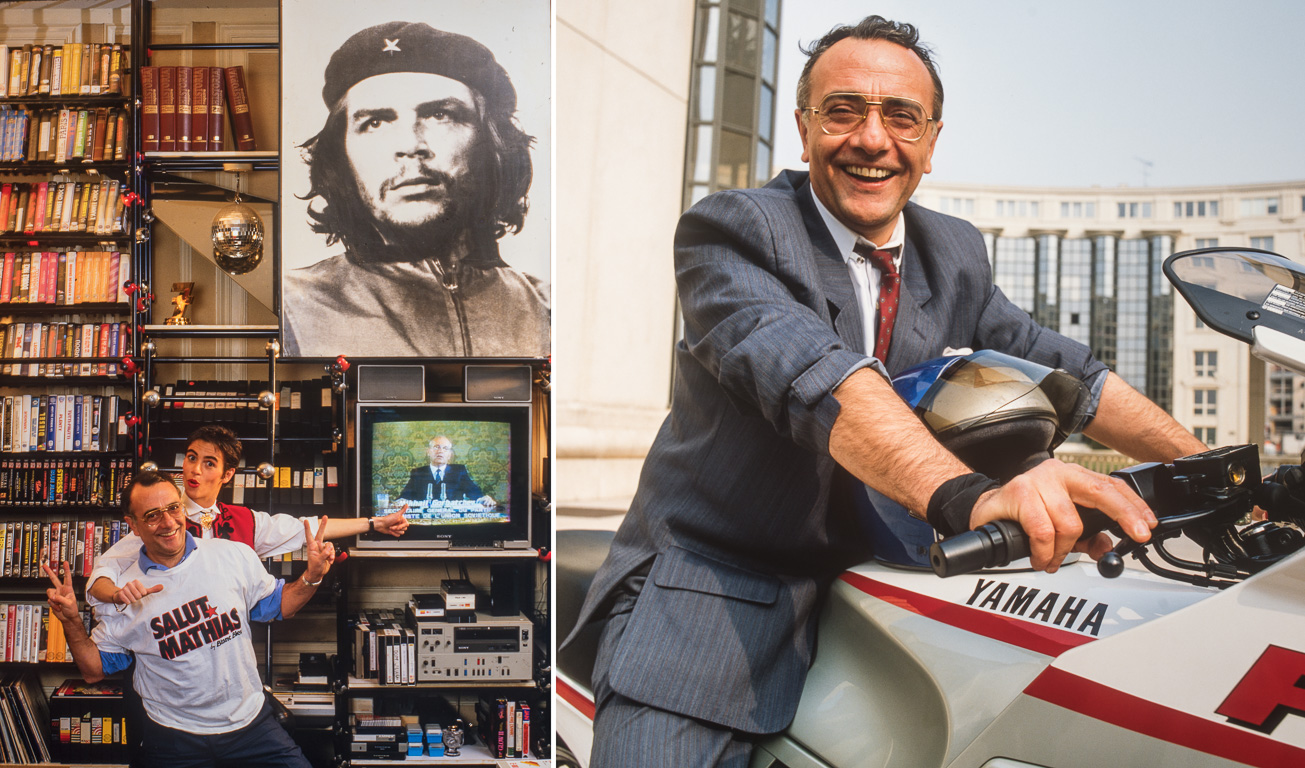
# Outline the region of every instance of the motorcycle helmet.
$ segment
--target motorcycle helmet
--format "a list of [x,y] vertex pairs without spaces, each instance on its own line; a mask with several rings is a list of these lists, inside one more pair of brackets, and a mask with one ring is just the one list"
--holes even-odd
[[995,351],[983,350],[962,355],[933,359],[902,372],[892,380],[894,389],[913,409],[940,443],[974,470],[1004,482],[1051,456],[1051,451],[1084,425],[1090,394],[1086,386],[1070,374]]

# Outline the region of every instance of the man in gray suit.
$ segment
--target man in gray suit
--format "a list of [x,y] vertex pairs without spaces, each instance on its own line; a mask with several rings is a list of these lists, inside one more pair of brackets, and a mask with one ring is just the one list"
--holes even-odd
[[[1156,518],[1119,481],[1052,460],[1002,486],[976,475],[939,445],[891,388],[884,375],[943,354],[945,348],[989,348],[1069,371],[1090,386],[1095,414],[1087,434],[1140,460],[1170,460],[1205,447],[1091,356],[1089,349],[1036,325],[993,285],[982,238],[971,225],[908,203],[931,158],[942,124],[942,85],[914,27],[871,16],[856,26],[837,28],[813,45],[798,88],[797,120],[810,173],[784,172],[763,189],[719,193],[704,200],[683,216],[676,235],[676,271],[685,324],[671,413],[647,456],[637,495],[587,598],[579,623],[607,617],[593,678],[597,705],[593,766],[746,766],[754,736],[783,730],[793,717],[811,658],[819,599],[838,572],[871,556],[874,544],[852,498],[872,499],[880,514],[921,517],[948,533],[1002,518],[1018,520],[1031,535],[1034,567],[1052,571],[1072,549],[1100,554],[1109,543],[1103,536],[1083,542],[1074,502],[1101,509],[1137,540],[1147,539]],[[875,319],[878,299],[897,306],[890,326]],[[893,265],[870,266],[874,251],[888,251]],[[880,284],[880,272],[900,273],[900,282]]]

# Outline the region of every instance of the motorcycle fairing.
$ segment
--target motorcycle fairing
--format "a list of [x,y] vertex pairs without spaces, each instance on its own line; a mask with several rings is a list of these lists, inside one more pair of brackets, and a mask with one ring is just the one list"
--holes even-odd
[[[1294,677],[1275,686],[1263,683],[1272,677],[1247,677],[1253,669],[1263,670],[1266,649],[1277,648],[1301,665],[1305,663],[1305,616],[1299,603],[1305,592],[1305,551],[1190,608],[1147,623],[1106,643],[1089,644],[1059,656],[1026,691],[1025,695],[1082,715],[1164,741],[1189,746],[1204,753],[1245,764],[1273,768],[1305,765],[1305,693],[1300,686],[1300,666],[1286,668]],[[1227,715],[1258,712],[1275,713],[1256,728]],[[1228,701],[1235,689],[1245,697],[1237,708]]]

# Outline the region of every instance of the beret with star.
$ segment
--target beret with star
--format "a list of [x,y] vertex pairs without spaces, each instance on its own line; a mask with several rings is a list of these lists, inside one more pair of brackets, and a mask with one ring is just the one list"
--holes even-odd
[[326,69],[322,97],[328,108],[334,109],[351,87],[368,78],[379,75],[402,72],[428,73],[447,77],[463,83],[481,94],[493,112],[511,115],[516,109],[516,93],[507,74],[484,45],[466,36],[435,29],[424,23],[396,21],[367,28],[353,35],[333,54]]

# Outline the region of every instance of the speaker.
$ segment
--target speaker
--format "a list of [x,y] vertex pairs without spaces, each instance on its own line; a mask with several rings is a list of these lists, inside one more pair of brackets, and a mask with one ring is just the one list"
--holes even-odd
[[425,402],[425,368],[419,365],[358,365],[357,397],[360,402]]
[[494,616],[517,616],[520,612],[520,580],[518,576],[518,567],[512,564],[501,563],[490,565],[490,600],[489,613]]
[[532,371],[530,365],[466,365],[464,372],[464,397],[466,402],[531,402]]

